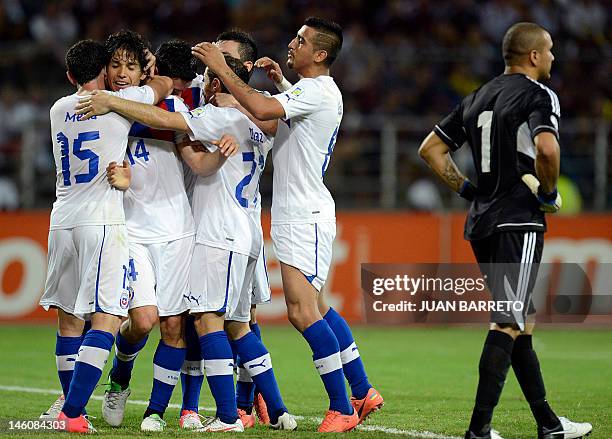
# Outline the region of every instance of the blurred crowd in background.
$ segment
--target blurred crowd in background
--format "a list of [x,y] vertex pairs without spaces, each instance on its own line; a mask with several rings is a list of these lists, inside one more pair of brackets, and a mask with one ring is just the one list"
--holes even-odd
[[[442,1],[410,0],[373,1],[361,0],[267,0],[151,0],[143,1],[103,0],[0,0],[0,209],[49,208],[54,198],[55,171],[48,125],[48,110],[55,99],[74,92],[65,76],[64,54],[70,45],[81,38],[105,39],[108,34],[126,27],[141,33],[150,41],[153,49],[170,38],[180,38],[192,43],[214,40],[217,34],[234,26],[251,32],[259,44],[260,54],[285,62],[287,45],[305,18],[314,14],[338,21],[345,30],[343,51],[331,71],[344,96],[345,118],[326,180],[340,208],[410,208],[431,210],[464,206],[434,181],[416,156],[416,148],[435,123],[470,92],[504,70],[500,50],[503,33],[516,21],[535,21],[549,30],[553,38],[555,61],[549,86],[559,94],[562,114],[562,172],[586,210],[595,207],[594,167],[599,160],[610,161],[610,147],[597,151],[596,140],[609,145],[609,123],[612,118],[611,6],[604,0],[462,0]],[[258,72],[251,83],[257,88],[272,90],[265,76]],[[270,197],[270,175],[261,183],[265,199]],[[605,192],[603,208],[612,207],[611,193]],[[467,151],[459,164],[470,165]],[[24,144],[34,145],[33,150],[23,151]],[[604,178],[612,175],[608,165]]]

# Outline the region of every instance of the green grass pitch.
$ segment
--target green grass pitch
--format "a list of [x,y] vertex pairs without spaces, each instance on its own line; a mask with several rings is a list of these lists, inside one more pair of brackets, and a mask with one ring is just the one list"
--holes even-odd
[[[352,437],[379,437],[396,436],[441,438],[462,436],[469,421],[477,379],[477,364],[486,328],[441,328],[355,327],[354,331],[370,380],[385,398],[386,406],[365,424],[370,428],[350,433]],[[590,421],[594,426],[593,438],[612,438],[612,330],[579,330],[540,328],[534,340],[543,370],[549,401],[558,414],[577,421]],[[36,389],[59,389],[54,360],[54,328],[47,326],[0,326],[0,417],[3,429],[9,419],[35,419],[58,395],[9,390],[8,386]],[[255,437],[312,437],[326,408],[326,399],[323,388],[312,364],[309,349],[301,337],[290,327],[262,325],[262,336],[272,355],[275,370],[285,402],[292,413],[302,416],[297,432],[273,432],[261,426],[248,430],[243,435]],[[510,372],[502,398],[495,413],[493,425],[506,439],[535,437],[535,425],[514,375]],[[128,404],[124,426],[118,429],[107,426],[101,417],[100,400],[91,400],[88,410],[100,435],[110,437],[130,437],[140,434],[139,427],[144,405]],[[136,362],[130,400],[148,400],[152,376],[152,357],[158,336],[151,336],[149,343]],[[178,409],[170,408],[165,416],[168,426],[159,436],[168,437],[198,435],[178,430]],[[209,407],[214,405],[205,382],[199,405]],[[28,437],[50,435],[55,433],[11,434],[11,437]],[[180,403],[180,387],[174,391],[172,403]],[[99,387],[94,394],[101,395],[103,391]],[[5,429],[0,436],[8,434]]]

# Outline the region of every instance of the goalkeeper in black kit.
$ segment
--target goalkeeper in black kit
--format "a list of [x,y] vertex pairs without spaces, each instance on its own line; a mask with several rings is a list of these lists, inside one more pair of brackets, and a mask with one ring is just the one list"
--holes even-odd
[[[434,128],[421,145],[418,153],[448,186],[471,203],[465,226],[465,237],[470,243],[495,301],[522,301],[522,312],[493,310],[479,365],[479,378],[475,404],[468,430],[464,437],[470,439],[501,438],[500,434],[491,428],[493,412],[499,400],[508,371],[512,367],[537,424],[538,438],[555,439],[581,438],[593,430],[590,423],[577,423],[556,415],[548,403],[538,359],[532,345],[535,310],[532,304],[531,295],[541,258],[546,228],[545,212],[554,213],[561,207],[561,198],[556,189],[560,163],[559,136],[560,107],[556,93],[538,81],[549,79],[553,60],[551,35],[535,23],[516,23],[504,35],[502,49],[506,70],[468,96]],[[477,175],[476,185],[469,181],[457,168],[450,154],[466,143],[470,146]]]

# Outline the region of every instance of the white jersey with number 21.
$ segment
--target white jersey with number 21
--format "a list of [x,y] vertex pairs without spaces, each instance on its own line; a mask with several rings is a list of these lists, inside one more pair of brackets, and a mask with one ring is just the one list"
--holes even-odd
[[[208,177],[197,177],[193,199],[193,208],[196,227],[196,243],[231,251],[257,258],[260,253],[263,239],[260,224],[254,219],[259,200],[258,186],[260,177],[265,165],[265,157],[272,144],[271,140],[253,123],[237,109],[215,107],[211,103],[188,112],[182,113],[191,131],[190,137],[194,140],[209,141],[219,139],[225,134],[234,135],[240,146],[238,153],[228,159],[218,172]],[[209,145],[211,151],[215,150],[215,146]]]

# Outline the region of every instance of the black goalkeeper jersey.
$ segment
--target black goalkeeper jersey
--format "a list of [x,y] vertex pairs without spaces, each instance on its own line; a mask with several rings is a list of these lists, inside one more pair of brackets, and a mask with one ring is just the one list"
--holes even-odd
[[522,230],[544,232],[546,228],[544,213],[540,210],[538,201],[522,181],[521,176],[528,173],[535,175],[535,145],[533,139],[539,133],[545,131],[553,133],[557,138],[560,115],[559,101],[555,93],[547,87],[523,74],[504,74],[493,79],[468,96],[446,117],[434,128],[435,133],[454,151],[466,143],[470,146],[477,174],[475,198],[471,205],[465,226],[465,239],[478,240],[497,232]]

